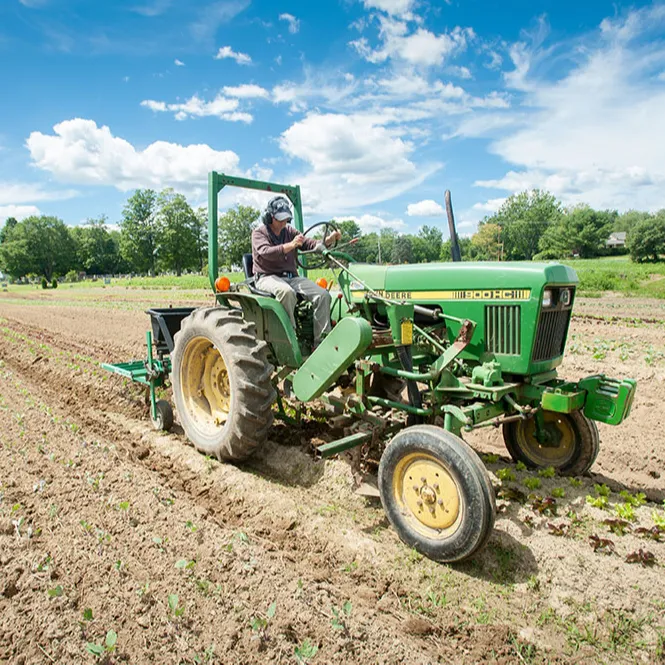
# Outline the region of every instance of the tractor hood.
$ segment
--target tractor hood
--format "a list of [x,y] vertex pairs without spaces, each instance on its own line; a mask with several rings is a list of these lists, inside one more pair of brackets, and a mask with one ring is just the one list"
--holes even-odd
[[[474,320],[476,326],[471,343],[461,356],[473,360],[500,362],[504,373],[524,375],[546,372],[558,366],[562,360],[578,278],[574,270],[559,263],[507,262],[458,262],[387,266],[351,263],[349,267],[354,276],[343,273],[340,277],[340,285],[351,302],[359,303],[369,297],[366,307],[383,308],[379,301],[373,302],[368,290],[381,297],[439,308],[449,316]],[[449,324],[451,342],[457,333],[456,324]]]

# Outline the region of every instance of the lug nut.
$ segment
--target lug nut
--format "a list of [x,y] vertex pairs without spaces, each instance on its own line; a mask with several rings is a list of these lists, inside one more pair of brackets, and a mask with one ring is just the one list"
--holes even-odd
[[421,477],[421,481],[425,486],[427,483],[427,479],[425,477]]
[[439,506],[443,506],[443,502],[442,499],[439,499],[437,502]]
[[439,486],[438,483],[434,483],[436,484],[433,484],[433,488],[437,491],[439,490]]
[[422,507],[423,505],[423,501],[421,500],[419,500],[416,502],[419,507]]
[[413,488],[413,489],[415,492],[419,492],[419,488],[420,489],[418,486],[414,485]]

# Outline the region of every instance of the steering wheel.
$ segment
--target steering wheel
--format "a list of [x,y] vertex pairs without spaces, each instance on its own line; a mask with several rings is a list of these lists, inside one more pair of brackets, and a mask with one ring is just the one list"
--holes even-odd
[[[308,269],[317,269],[325,267],[326,263],[326,257],[313,250],[301,250],[299,247],[296,259],[297,263],[301,268]],[[339,230],[339,227],[332,221],[319,222],[306,229],[302,235],[306,237],[314,230],[322,226],[324,226],[322,242],[333,232]],[[301,262],[300,255],[307,255],[307,263]],[[338,244],[340,240],[335,240],[334,244],[326,249],[334,249]],[[312,255],[319,254],[316,258]]]

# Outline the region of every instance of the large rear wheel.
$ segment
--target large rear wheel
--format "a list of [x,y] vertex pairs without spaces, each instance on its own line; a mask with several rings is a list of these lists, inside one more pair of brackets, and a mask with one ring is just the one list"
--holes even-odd
[[514,461],[521,461],[530,468],[541,468],[552,466],[563,475],[582,475],[591,468],[599,452],[599,435],[595,422],[587,418],[583,413],[578,411],[568,414],[549,411],[544,411],[543,415],[546,435],[546,440],[541,443],[536,436],[536,423],[535,418],[510,422],[503,425],[503,435],[506,446]]
[[469,558],[485,544],[493,528],[496,511],[494,493],[487,471],[475,452],[463,441],[452,433],[431,425],[416,425],[403,430],[394,437],[385,450],[380,461],[378,481],[382,504],[389,520],[403,541],[431,559],[443,562],[454,562]]
[[172,380],[175,404],[181,424],[187,436],[199,451],[222,460],[233,461],[244,459],[265,442],[273,419],[272,405],[276,394],[271,383],[272,366],[267,361],[267,345],[256,338],[254,325],[244,321],[240,312],[221,308],[202,308],[195,311],[183,321],[180,331],[176,334],[173,355]]

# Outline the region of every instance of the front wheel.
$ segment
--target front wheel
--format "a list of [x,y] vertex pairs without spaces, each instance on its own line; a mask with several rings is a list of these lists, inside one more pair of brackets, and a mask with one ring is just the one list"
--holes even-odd
[[171,405],[165,400],[160,400],[156,402],[156,418],[151,418],[154,429],[158,431],[170,431],[174,422],[174,417]]
[[599,451],[599,435],[595,422],[587,418],[583,413],[578,411],[568,414],[549,411],[543,411],[546,439],[542,444],[537,438],[535,418],[510,422],[503,425],[503,437],[508,451],[514,460],[523,462],[528,468],[542,468],[552,466],[559,474],[575,476],[587,473],[594,463]]
[[399,432],[385,449],[380,462],[378,481],[382,504],[389,520],[402,540],[429,558],[441,562],[454,562],[469,558],[485,544],[493,528],[496,511],[494,493],[488,474],[477,455],[466,443],[452,433],[431,425],[415,425]]

